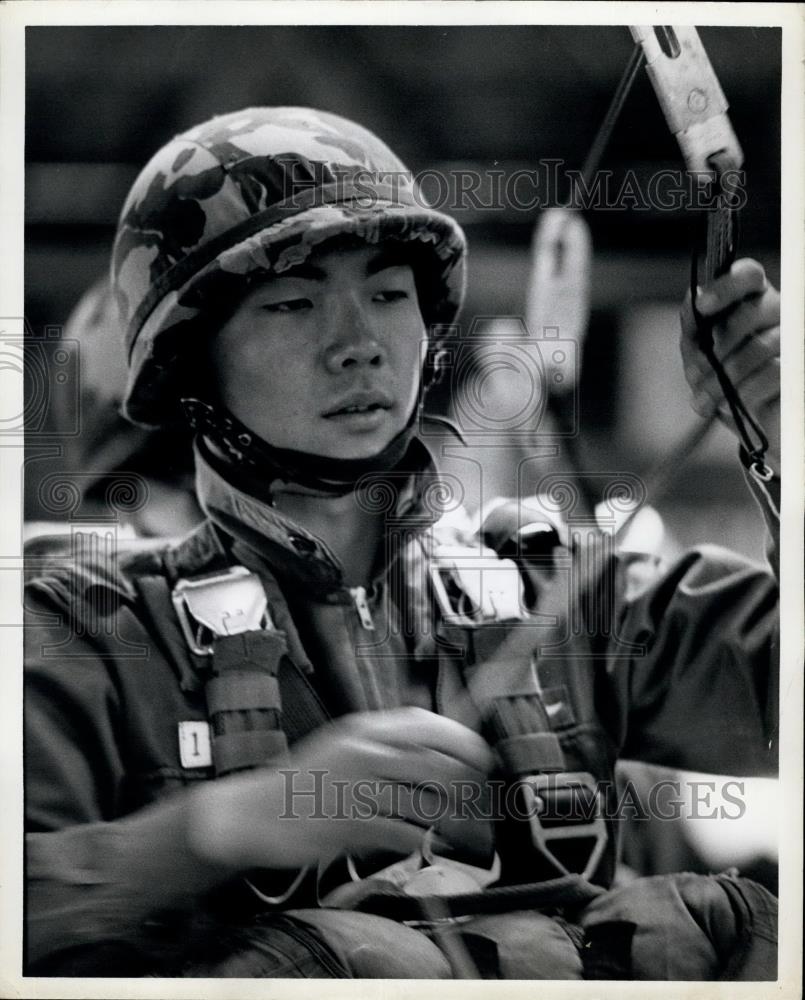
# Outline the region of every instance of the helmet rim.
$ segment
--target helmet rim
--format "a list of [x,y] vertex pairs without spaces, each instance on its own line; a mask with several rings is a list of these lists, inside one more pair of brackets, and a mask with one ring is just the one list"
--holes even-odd
[[[455,319],[464,296],[466,241],[462,228],[449,216],[431,208],[378,199],[367,209],[356,209],[349,201],[313,207],[276,222],[220,250],[208,264],[194,273],[179,287],[158,298],[149,314],[127,332],[130,376],[121,412],[131,421],[142,426],[155,427],[180,421],[180,409],[163,386],[178,374],[171,369],[181,364],[181,351],[194,325],[201,325],[202,306],[198,304],[208,288],[224,275],[245,280],[257,273],[278,274],[304,261],[322,244],[338,236],[356,235],[370,245],[390,241],[418,243],[432,249],[435,258],[442,263],[441,286],[448,293],[437,302],[419,302],[428,333],[434,324],[448,324]],[[266,253],[269,249],[276,251],[274,261]]]

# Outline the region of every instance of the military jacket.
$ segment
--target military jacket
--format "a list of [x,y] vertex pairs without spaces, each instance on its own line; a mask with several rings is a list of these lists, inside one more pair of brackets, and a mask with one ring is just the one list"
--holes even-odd
[[[339,565],[323,543],[265,503],[233,487],[216,469],[200,460],[197,487],[208,520],[185,539],[141,544],[107,553],[71,551],[62,560],[47,551],[32,554],[27,598],[25,723],[27,866],[27,953],[31,972],[121,974],[161,968],[161,957],[193,937],[220,890],[234,878],[195,855],[188,836],[188,790],[215,777],[204,749],[195,760],[187,742],[205,726],[204,660],[191,653],[170,599],[170,579],[188,579],[241,564],[262,578],[272,622],[287,640],[287,663],[279,677],[285,731],[291,744],[310,728],[310,716],[294,712],[293,693],[303,683],[327,715],[416,704],[478,727],[466,689],[466,667],[493,650],[484,627],[457,637],[456,629],[445,629],[429,592],[429,565],[442,524],[426,499],[435,473],[430,468],[401,484],[387,510],[398,538],[368,591],[358,596],[343,584]],[[569,767],[609,783],[619,756],[711,773],[773,775],[776,765],[776,583],[770,572],[720,548],[706,547],[688,552],[648,587],[634,588],[616,558],[595,621],[551,632],[550,643],[535,642],[537,674]],[[596,875],[605,884],[612,876],[611,856]]]

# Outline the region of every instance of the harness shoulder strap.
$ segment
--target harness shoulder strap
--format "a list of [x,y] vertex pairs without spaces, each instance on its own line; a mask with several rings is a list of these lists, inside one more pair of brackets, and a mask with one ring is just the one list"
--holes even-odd
[[[154,631],[178,673],[182,687],[187,690],[203,686],[210,723],[212,761],[216,777],[263,765],[267,760],[282,761],[290,744],[328,720],[330,716],[299,663],[289,653],[286,632],[275,627],[275,618],[288,622],[287,608],[279,606],[283,595],[268,572],[263,579],[240,565],[229,565],[225,551],[205,526],[176,548],[167,547],[159,563],[132,581],[154,624]],[[239,905],[250,911],[257,906],[283,907],[298,899],[301,905],[315,905],[315,870],[304,868],[298,871],[261,869],[231,888]],[[266,591],[272,595],[271,609]]]
[[[457,660],[470,698],[479,711],[486,737],[499,754],[505,779],[512,782],[519,821],[509,825],[516,828],[510,853],[531,854],[530,877],[538,879],[576,874],[587,880],[594,876],[605,853],[608,838],[599,793],[593,776],[585,771],[570,771],[540,686],[535,663],[534,628],[539,618],[526,611],[520,569],[512,560],[498,558],[492,550],[468,549],[464,561],[454,548],[443,558],[438,549],[431,555],[430,576],[439,623],[436,633],[439,658]],[[495,608],[507,608],[506,614],[496,615]],[[519,610],[517,617],[511,614],[512,607]]]
[[[159,636],[177,667],[183,687],[196,686],[202,678],[210,723],[213,766],[217,776],[260,765],[270,759],[284,759],[289,743],[324,723],[330,717],[313,687],[289,654],[286,633],[276,627],[268,604],[265,581],[242,566],[213,561],[213,571],[208,558],[202,572],[179,575],[186,567],[167,549],[158,574],[143,575],[134,582],[158,627]],[[280,590],[270,587],[275,599]]]

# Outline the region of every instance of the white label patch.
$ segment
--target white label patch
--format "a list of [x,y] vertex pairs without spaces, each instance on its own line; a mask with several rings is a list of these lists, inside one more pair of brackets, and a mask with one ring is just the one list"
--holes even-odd
[[184,721],[178,723],[180,758],[182,766],[186,768],[208,767],[212,765],[210,729],[209,723],[205,721]]

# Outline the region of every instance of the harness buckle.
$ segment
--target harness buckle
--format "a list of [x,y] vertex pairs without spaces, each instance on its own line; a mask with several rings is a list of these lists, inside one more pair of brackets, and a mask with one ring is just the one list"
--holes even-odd
[[429,828],[423,840],[420,850],[425,866],[415,873],[403,887],[405,893],[412,896],[435,895],[456,895],[466,892],[475,892],[484,889],[498,881],[501,871],[501,861],[497,852],[494,853],[491,866],[486,868],[460,860],[455,857],[437,854],[433,847],[433,828]]
[[223,572],[191,579],[180,579],[172,590],[172,601],[184,636],[193,653],[210,657],[213,653],[212,638],[230,636],[250,631],[271,630],[274,626],[268,612],[266,595],[260,578],[242,566],[234,566]]
[[[563,875],[578,874],[589,880],[600,862],[608,837],[601,806],[601,794],[589,772],[563,772],[527,775],[518,780],[524,794],[533,847]],[[586,862],[581,872],[569,866],[569,852],[579,848],[584,841],[590,841]]]
[[352,881],[377,880],[389,882],[406,895],[418,897],[425,896],[452,896],[467,893],[475,893],[490,886],[500,878],[501,864],[499,855],[495,852],[490,868],[485,868],[444,855],[437,854],[433,847],[433,827],[425,833],[421,847],[408,856],[366,876],[361,876],[352,857],[347,857],[347,870]]
[[526,615],[523,583],[519,569],[513,560],[479,555],[467,557],[467,551],[462,549],[457,556],[446,554],[432,557],[429,563],[429,574],[433,591],[446,624],[464,627],[476,626],[485,622],[523,619]]

